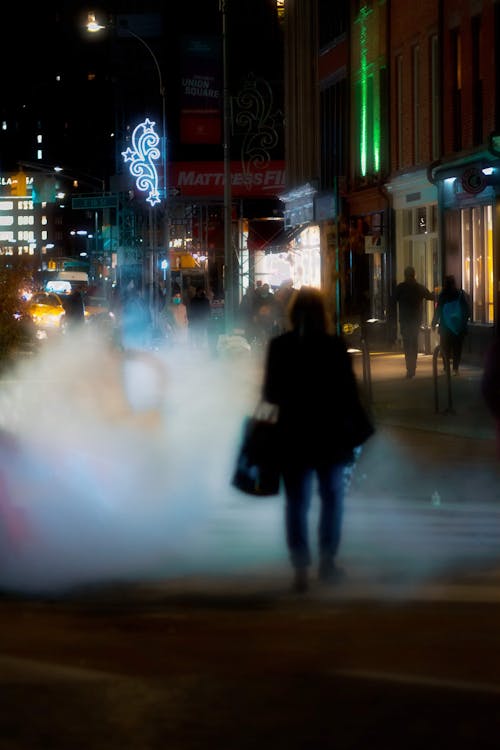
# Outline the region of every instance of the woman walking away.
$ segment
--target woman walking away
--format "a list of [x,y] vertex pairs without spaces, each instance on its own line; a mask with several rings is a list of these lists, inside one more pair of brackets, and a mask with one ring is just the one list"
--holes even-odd
[[323,294],[316,288],[302,287],[291,299],[289,310],[290,330],[269,340],[262,393],[264,399],[278,406],[279,452],[286,498],[285,511],[286,538],[291,562],[295,573],[293,587],[297,593],[308,589],[308,572],[312,561],[308,535],[308,512],[312,498],[313,480],[317,478],[321,505],[318,530],[319,564],[318,577],[322,582],[337,582],[345,573],[335,565],[341,537],[344,491],[344,475],[346,468],[353,459],[353,446],[346,430],[350,415],[361,408],[351,359],[343,340],[332,332]]
[[464,338],[467,332],[467,322],[470,316],[470,306],[464,291],[458,288],[453,275],[449,275],[444,278],[443,288],[438,297],[437,304],[431,326],[439,325],[440,346],[446,366],[452,363],[453,373],[456,377],[459,373]]

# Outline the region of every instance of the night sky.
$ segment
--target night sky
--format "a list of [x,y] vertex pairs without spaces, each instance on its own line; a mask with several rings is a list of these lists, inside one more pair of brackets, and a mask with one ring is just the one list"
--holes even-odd
[[[0,131],[0,172],[16,170],[18,160],[33,161],[37,158],[33,132],[44,132],[44,162],[64,164],[74,170],[100,176],[113,173],[120,135],[133,122],[149,114],[160,119],[161,105],[158,76],[151,54],[134,38],[109,32],[91,36],[84,28],[88,10],[94,10],[99,17],[129,18],[130,24],[147,42],[158,61],[165,86],[169,158],[181,161],[222,160],[222,144],[185,144],[181,142],[179,121],[182,45],[186,36],[220,37],[222,26],[218,0],[192,0],[188,3],[156,2],[110,2],[100,8],[72,0],[37,5],[29,11],[20,6],[11,10],[10,23],[1,26],[0,37],[6,60],[13,61],[3,79],[0,119],[8,123],[8,131]],[[237,91],[250,74],[263,77],[273,86],[278,101],[282,95],[282,33],[277,24],[273,0],[229,0],[228,5],[228,85],[232,93]],[[281,142],[273,158],[283,158]]]

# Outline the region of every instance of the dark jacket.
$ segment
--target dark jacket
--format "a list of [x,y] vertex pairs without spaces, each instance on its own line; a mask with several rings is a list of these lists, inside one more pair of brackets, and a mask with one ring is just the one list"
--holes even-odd
[[336,335],[320,334],[306,338],[300,336],[293,330],[271,339],[268,346],[263,388],[263,399],[279,406],[278,429],[282,461],[313,467],[347,461],[352,458],[352,447],[345,433],[345,426],[351,411],[360,408],[359,396],[350,356],[343,340]]
[[187,312],[188,320],[190,325],[206,325],[210,319],[211,313],[211,307],[210,302],[204,293],[197,293],[190,301],[187,306]]
[[399,306],[399,319],[400,327],[402,331],[407,328],[417,328],[421,325],[422,319],[423,300],[434,300],[434,294],[421,284],[414,280],[405,280],[397,285],[395,293],[395,299]]
[[78,291],[72,291],[67,297],[63,299],[63,304],[65,312],[65,322],[70,326],[84,322],[84,304],[82,294]]

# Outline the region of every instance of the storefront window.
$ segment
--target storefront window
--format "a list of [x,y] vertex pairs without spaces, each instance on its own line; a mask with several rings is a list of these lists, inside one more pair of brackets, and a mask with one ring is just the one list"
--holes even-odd
[[[404,267],[410,265],[415,268],[417,279],[428,288],[433,289],[440,285],[439,279],[440,275],[437,248],[437,237],[436,232],[437,226],[437,204],[430,204],[402,210],[402,243],[403,253],[398,258],[398,278],[402,280]],[[428,316],[431,315],[431,305],[425,305],[428,310]]]
[[[266,254],[262,253],[256,253],[256,278],[268,283],[273,287],[278,287],[285,279],[292,279],[294,287],[298,289],[303,285],[321,288],[321,264],[319,227],[315,225],[309,225],[298,236],[291,241],[285,251]],[[259,260],[257,265],[257,256]]]
[[432,204],[427,207],[428,211],[427,220],[427,232],[433,233],[437,231],[437,204]]
[[423,234],[427,232],[427,206],[422,206],[416,209],[416,233]]
[[488,205],[462,209],[461,214],[462,248],[462,267],[463,287],[470,297],[472,306],[472,320],[479,323],[493,323],[493,232],[492,207]]
[[402,213],[403,217],[403,225],[402,230],[403,236],[406,236],[414,234],[413,227],[413,209],[403,209]]

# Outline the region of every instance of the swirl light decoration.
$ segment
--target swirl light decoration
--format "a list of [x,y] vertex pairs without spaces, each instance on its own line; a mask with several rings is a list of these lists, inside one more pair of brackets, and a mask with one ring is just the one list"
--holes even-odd
[[252,164],[260,168],[266,167],[271,158],[271,151],[279,143],[278,128],[282,125],[283,115],[280,110],[274,110],[274,100],[272,88],[266,80],[250,75],[244,83],[235,100],[236,110],[235,124],[237,132],[242,136],[241,158],[244,174],[248,177],[250,185],[250,168]]
[[156,166],[153,162],[159,159],[161,155],[158,145],[160,140],[159,136],[155,131],[155,122],[148,119],[136,126],[132,134],[132,148],[128,147],[122,154],[124,161],[129,163],[129,170],[131,175],[136,178],[136,187],[142,192],[150,191],[146,200],[152,207],[161,202],[159,195],[158,182],[158,174]]

